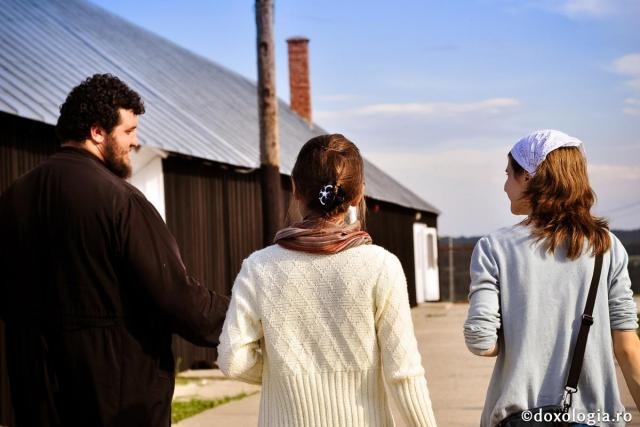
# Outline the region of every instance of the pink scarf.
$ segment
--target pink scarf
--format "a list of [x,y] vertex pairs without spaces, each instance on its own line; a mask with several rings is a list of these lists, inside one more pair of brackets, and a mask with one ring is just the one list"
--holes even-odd
[[333,254],[350,248],[365,244],[372,244],[372,240],[370,236],[367,232],[361,230],[361,226],[359,221],[348,225],[344,222],[337,224],[321,219],[315,218],[313,219],[307,219],[280,230],[275,236],[274,243],[288,249],[313,253]]

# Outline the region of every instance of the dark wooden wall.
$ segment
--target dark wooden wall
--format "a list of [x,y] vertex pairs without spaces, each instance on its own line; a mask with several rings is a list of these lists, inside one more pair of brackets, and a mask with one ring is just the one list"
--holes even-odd
[[[406,276],[410,303],[412,307],[416,305],[415,268],[413,240],[413,224],[417,222],[425,223],[430,227],[437,227],[437,214],[423,212],[405,208],[389,203],[372,199],[367,199],[367,207],[366,228],[372,237],[374,243],[384,247],[398,257],[403,267]],[[416,218],[418,212],[420,219]]]
[[[166,220],[179,245],[186,266],[191,275],[207,287],[225,295],[230,295],[232,284],[243,260],[252,252],[262,247],[262,228],[260,178],[257,172],[241,173],[219,164],[177,156],[169,156],[164,162]],[[215,350],[195,346],[176,336],[174,346],[179,369],[187,369],[200,362],[211,363],[216,359]]]
[[[58,147],[52,126],[0,112],[0,194],[16,179],[34,167],[53,153]],[[8,376],[6,363],[4,325],[0,320],[0,426],[10,426],[13,421],[9,390]]]

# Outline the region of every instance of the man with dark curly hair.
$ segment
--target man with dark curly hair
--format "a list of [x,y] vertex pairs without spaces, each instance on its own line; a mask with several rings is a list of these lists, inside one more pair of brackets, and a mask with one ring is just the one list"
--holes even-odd
[[188,276],[176,243],[159,214],[140,192],[125,180],[131,173],[129,152],[138,146],[136,132],[139,116],[145,112],[139,95],[116,77],[106,74],[92,76],[72,90],[61,108],[56,131],[62,143],[60,151],[16,181],[0,198],[0,316],[6,323],[8,361],[12,396],[17,426],[170,426],[175,364],[171,346],[173,332],[198,345],[216,346],[228,304],[228,298],[216,294]]
[[102,75],[98,74],[90,78],[72,90],[60,110],[60,114],[56,128],[56,134],[64,146],[83,148],[102,160],[110,171],[122,178],[129,178],[131,174],[129,152],[138,146],[136,132],[138,121],[137,116],[144,114],[145,110],[141,97],[116,77],[106,74]]

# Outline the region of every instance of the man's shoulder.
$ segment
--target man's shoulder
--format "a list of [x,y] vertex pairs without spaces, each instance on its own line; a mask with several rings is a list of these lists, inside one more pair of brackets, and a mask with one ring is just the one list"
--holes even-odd
[[16,198],[21,199],[26,194],[50,190],[52,195],[65,193],[78,195],[78,200],[92,201],[92,205],[99,206],[101,201],[110,205],[127,202],[131,198],[147,200],[140,191],[130,183],[114,174],[96,160],[89,158],[83,154],[67,150],[58,152],[46,159],[13,182],[1,195],[5,203]]
[[41,164],[40,167],[45,168],[57,169],[63,174],[67,174],[72,179],[82,180],[87,186],[94,187],[100,191],[110,191],[128,196],[144,197],[139,190],[124,179],[114,174],[103,164],[98,160],[93,158],[90,154],[84,153],[79,150],[68,150],[57,153]]

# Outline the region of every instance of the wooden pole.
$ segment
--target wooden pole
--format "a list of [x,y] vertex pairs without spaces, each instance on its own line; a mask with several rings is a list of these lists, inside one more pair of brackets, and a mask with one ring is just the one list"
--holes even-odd
[[271,244],[276,233],[282,227],[283,211],[282,192],[279,167],[280,165],[277,120],[277,107],[275,69],[275,49],[273,33],[273,0],[256,0],[255,7],[257,30],[258,88],[258,105],[260,128],[260,154],[264,241],[265,246]]
[[454,270],[454,260],[453,241],[452,237],[448,237],[448,263],[449,269],[448,267],[449,279],[449,301],[453,302],[455,301]]

